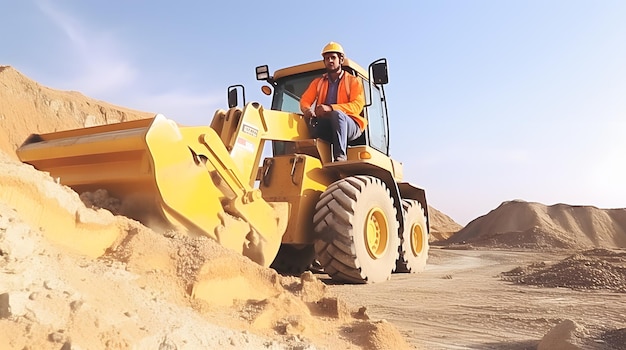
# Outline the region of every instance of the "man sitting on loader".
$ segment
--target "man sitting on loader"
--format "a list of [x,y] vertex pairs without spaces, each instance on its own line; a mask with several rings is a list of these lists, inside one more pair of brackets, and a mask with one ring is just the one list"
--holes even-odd
[[344,52],[342,46],[335,42],[331,42],[322,49],[322,54],[327,72],[320,77],[313,80],[303,94],[300,101],[300,108],[306,118],[311,118],[312,133],[314,137],[324,139],[332,144],[333,156],[334,161],[347,161],[347,142],[359,138],[367,125],[367,120],[360,115],[365,103],[362,83],[354,76],[345,72],[342,68],[344,60]]

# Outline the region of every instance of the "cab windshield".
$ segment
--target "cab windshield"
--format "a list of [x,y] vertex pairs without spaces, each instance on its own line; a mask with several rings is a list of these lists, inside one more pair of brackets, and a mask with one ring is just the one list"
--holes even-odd
[[274,90],[274,94],[271,109],[295,113],[301,113],[300,106],[300,98],[313,79],[322,75],[325,71],[321,70],[286,77],[278,80]]

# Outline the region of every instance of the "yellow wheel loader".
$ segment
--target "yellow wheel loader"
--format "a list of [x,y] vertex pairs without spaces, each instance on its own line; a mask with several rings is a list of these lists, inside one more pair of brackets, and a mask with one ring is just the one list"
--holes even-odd
[[[369,125],[360,138],[349,143],[347,161],[332,162],[330,143],[312,138],[306,120],[299,111],[299,98],[311,81],[325,72],[323,61],[317,61],[278,70],[271,76],[267,66],[256,67],[257,79],[270,84],[262,87],[264,93],[273,95],[271,109],[265,109],[256,102],[246,103],[244,86],[234,85],[228,88],[229,109],[216,111],[209,126],[182,126],[158,114],[154,118],[30,136],[16,152],[22,161],[50,174],[79,193],[104,189],[121,202],[120,213],[155,229],[177,229],[193,234],[205,235],[261,264],[291,274],[301,273],[315,262],[334,280],[355,283],[387,281],[392,272],[417,272],[424,268],[428,254],[428,208],[424,190],[402,180],[402,164],[389,157],[389,131],[386,102],[383,86],[388,80],[386,58],[371,63],[367,71],[346,57],[343,69],[362,79],[367,104],[362,113]],[[265,141],[271,141],[272,156],[265,157]]]

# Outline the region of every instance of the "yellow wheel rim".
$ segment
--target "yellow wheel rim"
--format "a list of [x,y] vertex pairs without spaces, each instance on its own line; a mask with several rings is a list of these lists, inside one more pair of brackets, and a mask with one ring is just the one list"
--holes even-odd
[[417,256],[423,251],[424,247],[424,238],[422,228],[420,225],[416,225],[414,224],[411,229],[410,234],[411,249],[414,256]]
[[365,245],[369,254],[372,259],[378,259],[383,256],[388,244],[389,238],[389,231],[386,217],[380,208],[372,208],[367,216],[365,231]]

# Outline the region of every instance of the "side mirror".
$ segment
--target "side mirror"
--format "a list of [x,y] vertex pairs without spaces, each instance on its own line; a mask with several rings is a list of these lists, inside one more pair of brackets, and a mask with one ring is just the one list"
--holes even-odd
[[385,58],[382,58],[370,64],[369,68],[373,84],[379,84],[383,85],[388,83],[388,73],[387,62]]
[[228,87],[227,91],[228,107],[230,108],[237,107],[238,105],[238,91],[241,90],[241,92],[243,100],[243,105],[247,104],[246,103],[245,98],[245,90],[243,85],[232,85]]

